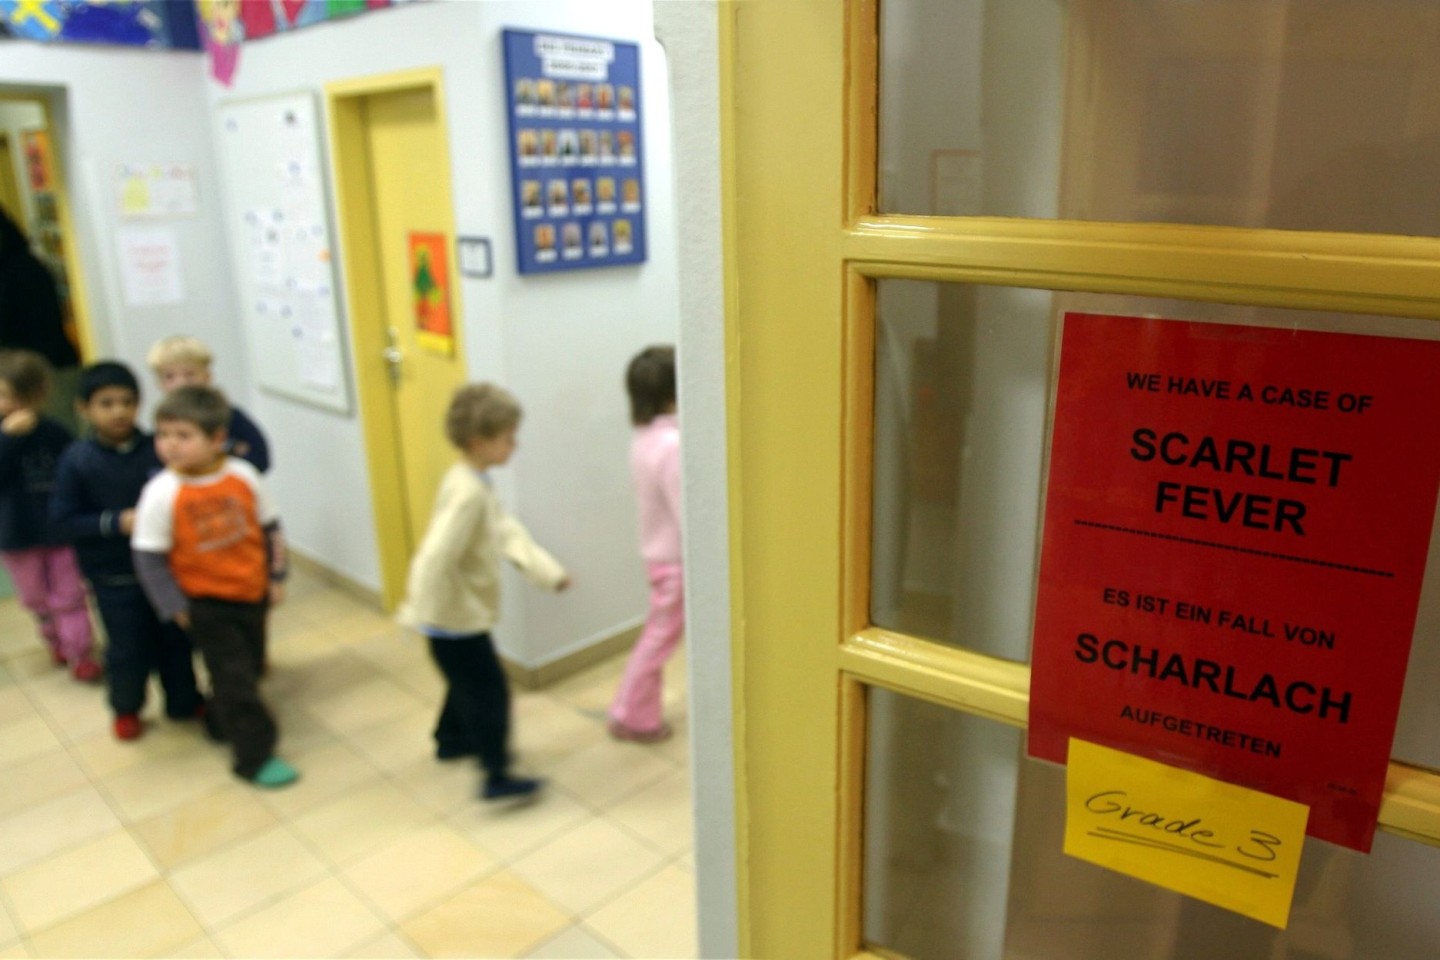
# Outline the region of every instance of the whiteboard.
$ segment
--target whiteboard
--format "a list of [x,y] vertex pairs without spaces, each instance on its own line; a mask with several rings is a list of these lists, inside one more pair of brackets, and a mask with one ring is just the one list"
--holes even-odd
[[334,248],[317,109],[314,94],[298,93],[222,104],[218,112],[218,142],[224,187],[224,217],[240,300],[240,313],[255,380],[263,389],[340,413],[350,413],[350,393],[332,256]]

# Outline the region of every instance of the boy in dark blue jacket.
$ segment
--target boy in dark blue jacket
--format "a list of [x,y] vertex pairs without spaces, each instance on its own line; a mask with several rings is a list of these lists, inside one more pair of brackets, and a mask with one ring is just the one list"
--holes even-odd
[[134,571],[130,543],[136,504],[146,482],[162,469],[154,449],[153,438],[135,425],[140,396],[138,381],[130,369],[119,362],[101,361],[82,371],[76,407],[91,429],[91,436],[72,445],[60,459],[50,513],[59,530],[74,544],[82,572],[90,583],[108,638],[106,672],[116,737],[123,740],[135,740],[144,732],[140,716],[150,672],[158,671],[165,698],[165,714],[177,721],[204,716],[204,701],[197,688],[189,639],[177,626],[160,621],[145,595]]

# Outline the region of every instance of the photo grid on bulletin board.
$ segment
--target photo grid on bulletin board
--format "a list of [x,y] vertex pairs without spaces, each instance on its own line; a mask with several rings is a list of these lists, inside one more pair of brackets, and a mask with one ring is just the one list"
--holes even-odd
[[242,317],[256,381],[262,388],[342,414],[351,409],[332,258],[333,252],[317,107],[312,94],[300,93],[225,104],[219,112],[221,159],[226,185],[226,227],[236,270]]
[[524,274],[635,264],[646,260],[645,211],[639,45],[601,38],[506,29],[503,35],[518,270]]

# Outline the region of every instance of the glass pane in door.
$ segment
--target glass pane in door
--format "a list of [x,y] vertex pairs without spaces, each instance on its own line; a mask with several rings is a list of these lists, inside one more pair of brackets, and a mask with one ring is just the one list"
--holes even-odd
[[1434,909],[1434,891],[1440,888],[1440,849],[1380,833],[1368,857],[1315,840],[1307,841],[1288,930],[1284,931],[1063,855],[1064,768],[1024,758],[1022,731],[873,687],[870,691],[866,796],[864,941],[917,960],[1432,960],[1440,951],[1440,913]]
[[879,202],[883,212],[1184,223],[1333,231],[1436,235],[1440,228],[1440,80],[1440,5],[1412,0],[1207,0],[1203,3],[1166,0],[905,0],[880,6]]
[[[871,617],[876,625],[1006,659],[1026,661],[1029,655],[1043,490],[1043,474],[1054,334],[1060,316],[1073,311],[1440,340],[1440,322],[1151,298],[886,279],[878,283],[873,471]],[[1393,756],[1440,770],[1440,701],[1431,685],[1440,673],[1440,531],[1433,531]],[[1433,412],[1415,411],[1415,430],[1432,432]]]

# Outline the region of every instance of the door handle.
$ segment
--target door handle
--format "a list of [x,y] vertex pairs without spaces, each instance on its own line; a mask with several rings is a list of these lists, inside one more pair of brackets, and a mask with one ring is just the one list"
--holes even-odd
[[403,375],[402,365],[405,356],[399,345],[398,331],[393,327],[389,327],[386,332],[387,346],[382,352],[382,356],[393,384],[399,385]]

